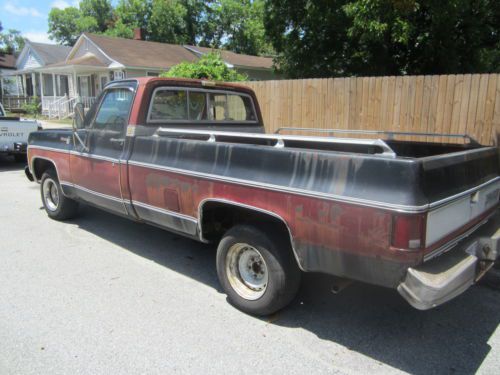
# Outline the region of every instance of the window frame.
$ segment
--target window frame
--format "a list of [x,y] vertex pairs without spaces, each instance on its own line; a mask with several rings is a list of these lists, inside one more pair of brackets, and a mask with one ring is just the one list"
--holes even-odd
[[[174,124],[178,123],[183,124],[258,124],[259,120],[257,114],[254,101],[251,95],[244,93],[221,89],[211,90],[193,87],[171,86],[159,86],[154,89],[150,97],[146,119],[146,124]],[[158,91],[183,91],[187,92],[187,113],[189,117],[189,92],[200,92],[205,94],[205,98],[207,109],[207,120],[194,120],[188,119],[182,120],[152,119],[151,116],[154,99]],[[249,98],[255,119],[256,120],[215,120],[210,110],[211,106],[210,94],[217,94],[232,95]],[[227,99],[226,101],[226,107],[227,105]]]
[[[132,93],[132,97],[131,104],[129,108],[126,120],[126,124],[128,124],[130,120],[130,116],[134,102],[136,93],[136,88],[129,85],[123,85],[123,81],[119,83],[121,84],[108,86],[106,89],[101,92],[101,96],[95,111],[89,123],[88,127],[85,129],[96,131],[109,131],[106,129],[99,129],[95,128],[96,119],[100,111],[105,98],[110,91],[121,90],[123,89],[128,90]],[[124,130],[126,130],[126,126]]]

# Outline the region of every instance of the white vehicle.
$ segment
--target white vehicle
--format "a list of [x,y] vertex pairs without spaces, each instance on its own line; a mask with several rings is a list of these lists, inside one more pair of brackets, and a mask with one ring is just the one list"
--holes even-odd
[[0,102],[0,154],[13,155],[17,162],[22,162],[26,160],[27,144],[29,134],[34,131],[41,130],[41,126],[39,122],[35,120],[20,119],[19,117],[7,117],[4,108]]

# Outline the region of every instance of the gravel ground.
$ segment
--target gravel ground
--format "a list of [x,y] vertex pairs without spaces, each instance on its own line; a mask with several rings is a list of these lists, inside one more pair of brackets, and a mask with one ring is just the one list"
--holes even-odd
[[27,181],[20,166],[6,159],[0,159],[0,250],[0,374],[165,374],[169,373],[322,374],[410,373],[415,374],[497,374],[500,367],[500,291],[484,284],[476,286],[455,300],[432,311],[420,312],[409,307],[395,291],[356,283],[337,295],[329,293],[331,279],[318,275],[306,275],[299,296],[289,308],[267,319],[259,319],[241,313],[228,304],[218,285],[214,264],[215,249],[146,225],[140,225],[93,208],[83,207],[79,218],[65,223],[49,220],[41,206],[38,185]]

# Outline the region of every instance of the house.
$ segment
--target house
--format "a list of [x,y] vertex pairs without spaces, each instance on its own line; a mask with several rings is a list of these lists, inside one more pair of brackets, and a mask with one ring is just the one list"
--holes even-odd
[[[134,39],[128,39],[85,33],[81,35],[73,47],[68,50],[65,54],[61,53],[49,63],[40,64],[34,69],[35,73],[30,80],[26,77],[18,80],[26,83],[22,92],[30,96],[36,93],[41,99],[43,113],[49,116],[65,117],[71,115],[71,109],[77,100],[81,101],[87,109],[91,105],[107,83],[114,80],[143,76],[156,76],[175,65],[185,61],[190,62],[198,60],[202,56],[212,50],[208,48],[153,42],[142,40],[141,31],[137,28]],[[270,79],[274,77],[271,58],[243,55],[227,51],[221,51],[221,56],[227,65],[247,75],[251,80]],[[18,64],[18,70],[15,74],[25,75],[26,65]]]
[[[16,59],[15,55],[11,54],[7,54],[0,52],[0,77],[1,77],[11,72],[15,71],[16,67],[15,62],[16,64]],[[4,84],[3,80],[0,80],[0,99],[4,94],[9,95],[12,91],[16,89],[15,83],[14,85],[7,80]]]

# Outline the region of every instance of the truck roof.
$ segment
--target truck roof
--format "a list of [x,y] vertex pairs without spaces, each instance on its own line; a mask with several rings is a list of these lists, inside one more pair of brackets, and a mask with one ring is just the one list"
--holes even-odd
[[248,93],[253,95],[253,90],[241,84],[230,83],[226,82],[215,81],[204,79],[175,78],[160,77],[141,77],[137,78],[133,78],[141,85],[144,85],[148,87],[155,86],[163,85],[180,86],[184,86],[205,88],[222,89],[236,91]]

